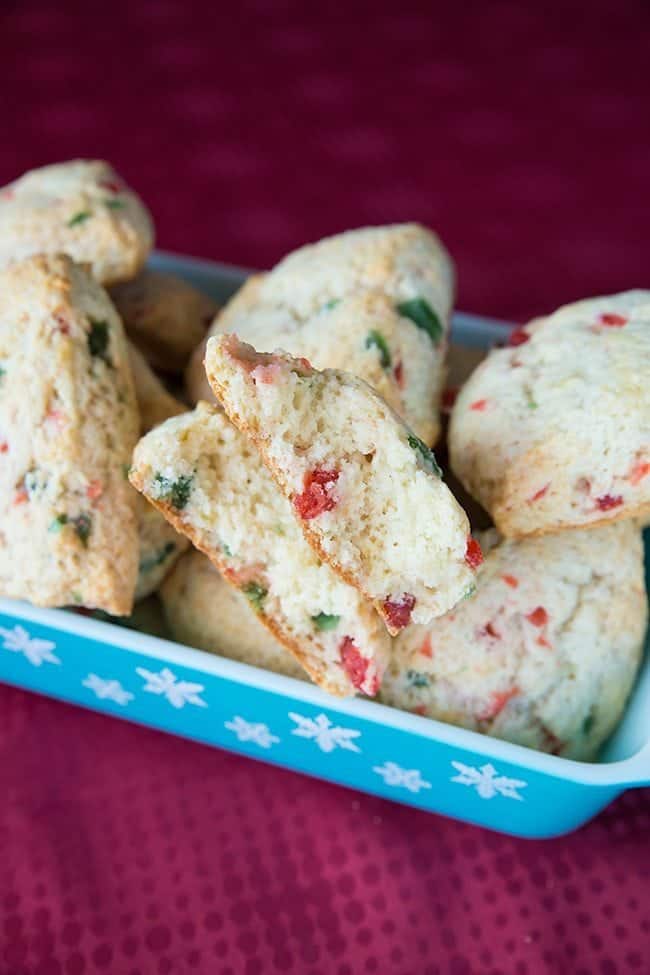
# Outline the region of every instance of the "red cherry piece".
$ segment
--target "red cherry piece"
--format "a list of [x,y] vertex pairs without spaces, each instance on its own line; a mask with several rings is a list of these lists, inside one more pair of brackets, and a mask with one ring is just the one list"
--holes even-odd
[[7,453],[9,449],[9,445],[7,441],[3,441],[1,442],[0,443],[0,453]]
[[502,576],[503,581],[511,588],[518,588],[519,583],[517,578],[508,574]]
[[409,624],[412,612],[416,602],[416,598],[412,594],[404,593],[399,600],[394,600],[386,599],[383,604],[384,616],[389,627],[394,630],[400,630]]
[[602,313],[599,317],[600,324],[611,327],[622,327],[626,324],[628,320],[626,317],[616,313]]
[[62,315],[56,314],[53,316],[56,323],[55,331],[60,333],[66,335],[70,334],[70,324]]
[[352,637],[346,635],[340,643],[340,655],[343,667],[355,689],[362,690],[370,696],[374,696],[379,688],[379,680],[375,675],[367,684],[367,673],[370,661],[361,654]]
[[400,389],[404,388],[404,384],[403,365],[401,360],[397,362],[394,368],[394,376],[397,383]]
[[432,658],[433,654],[432,650],[431,639],[429,634],[427,634],[420,648],[420,654],[428,658]]
[[539,606],[526,615],[526,619],[533,625],[537,627],[541,627],[547,624],[548,620],[548,614],[544,607]]
[[509,337],[508,344],[511,346],[519,346],[529,341],[530,337],[524,328],[519,327],[512,330]]
[[528,503],[532,503],[537,501],[544,497],[548,490],[550,486],[550,482],[539,490],[532,496],[528,499]]
[[263,563],[256,563],[243,566],[239,568],[228,567],[223,570],[223,574],[235,585],[239,587],[243,587],[252,582],[256,582],[261,584],[259,580],[264,580],[266,567]]
[[416,714],[420,716],[427,716],[427,707],[423,704],[419,704],[412,709],[412,713]]
[[93,480],[88,485],[86,489],[86,497],[94,503],[96,501],[100,498],[103,492],[103,486],[99,480]]
[[442,398],[442,408],[443,412],[451,412],[452,409],[456,401],[458,393],[458,387],[451,387],[444,390]]
[[484,627],[483,632],[494,639],[501,639],[501,635],[490,620]]
[[636,486],[643,479],[650,474],[650,462],[638,462],[633,468],[628,477],[628,479],[632,485]]
[[519,687],[514,687],[506,691],[500,692],[495,692],[491,695],[489,705],[477,716],[479,720],[489,720],[494,718],[500,714],[511,699],[517,696],[520,692]]
[[276,362],[272,362],[267,365],[261,364],[255,367],[250,374],[255,384],[271,385],[274,384],[282,373],[282,368],[280,363]]
[[483,563],[483,554],[480,545],[477,540],[470,535],[467,540],[465,559],[466,564],[471,568],[475,570]]
[[565,746],[565,743],[546,727],[542,723],[542,729],[544,737],[544,741],[543,750],[555,755],[559,755]]
[[623,500],[622,496],[614,496],[607,494],[600,497],[596,498],[596,505],[599,510],[606,511],[619,507],[623,504]]
[[470,410],[481,412],[485,410],[488,404],[488,400],[484,399],[480,399],[470,404]]
[[99,183],[101,187],[113,193],[119,193],[122,191],[122,187],[115,181],[108,180],[104,180]]
[[302,493],[294,497],[293,504],[299,516],[305,520],[310,520],[334,508],[337,502],[330,492],[330,488],[338,479],[339,471],[315,470],[305,474]]

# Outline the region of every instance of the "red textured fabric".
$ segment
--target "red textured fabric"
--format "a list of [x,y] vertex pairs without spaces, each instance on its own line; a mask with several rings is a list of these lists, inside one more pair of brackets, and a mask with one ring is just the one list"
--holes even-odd
[[[648,174],[650,170],[649,8],[646,3],[382,3],[310,4],[280,0],[222,5],[176,0],[35,3],[5,0],[0,5],[1,184],[33,165],[80,155],[107,156],[145,197],[156,215],[161,247],[251,266],[266,266],[303,241],[363,223],[417,218],[438,229],[458,261],[461,307],[520,321],[569,299],[649,284]],[[630,792],[573,837],[538,844],[505,838],[15,691],[0,688],[0,975],[298,974],[303,975],[484,975],[618,975],[649,971],[650,793]]]

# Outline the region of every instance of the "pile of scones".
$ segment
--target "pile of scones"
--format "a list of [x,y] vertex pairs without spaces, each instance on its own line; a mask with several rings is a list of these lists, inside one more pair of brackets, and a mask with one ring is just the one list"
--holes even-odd
[[[144,268],[155,238],[151,217],[141,200],[104,161],[74,161],[30,171],[0,190],[0,594],[45,606],[66,607],[134,620],[161,603],[167,632],[180,642],[314,683],[335,695],[365,694],[390,705],[566,757],[591,760],[620,718],[640,665],[647,620],[642,531],[650,512],[650,290],[579,301],[515,330],[482,359],[448,343],[455,273],[449,256],[436,235],[415,223],[353,230],[298,249],[269,272],[252,276],[223,308],[185,281]],[[434,444],[445,458],[445,475],[431,450]]]

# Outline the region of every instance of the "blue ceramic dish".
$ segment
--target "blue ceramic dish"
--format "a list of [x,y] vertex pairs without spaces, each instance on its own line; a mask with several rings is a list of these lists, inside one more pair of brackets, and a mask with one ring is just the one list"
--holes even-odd
[[[569,832],[588,820],[626,788],[650,784],[650,668],[645,663],[623,719],[596,763],[583,763],[545,754],[359,699],[338,700],[305,683],[273,674],[151,636],[61,610],[42,610],[17,601],[0,600],[0,680],[23,688],[420,808],[523,837],[542,838]],[[176,272],[223,301],[238,286],[246,275],[237,269],[161,254],[152,259],[153,267]],[[466,345],[486,346],[504,334],[501,324],[461,314],[454,319],[454,339]]]

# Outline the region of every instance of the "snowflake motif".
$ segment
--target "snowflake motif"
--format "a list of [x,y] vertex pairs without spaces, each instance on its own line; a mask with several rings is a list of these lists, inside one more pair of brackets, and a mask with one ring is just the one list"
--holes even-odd
[[271,733],[267,725],[263,723],[258,723],[250,722],[239,716],[235,716],[231,721],[225,722],[225,727],[234,733],[239,741],[244,742],[251,742],[263,748],[268,749],[274,744],[279,743],[280,739]]
[[526,782],[522,780],[512,779],[498,774],[493,765],[489,763],[477,768],[452,760],[451,765],[460,773],[450,779],[453,782],[475,788],[479,796],[483,799],[490,799],[498,795],[516,800],[523,801],[524,797],[519,794],[518,790],[527,786]]
[[22,653],[32,665],[38,667],[44,662],[61,665],[60,659],[52,652],[56,646],[55,642],[30,637],[29,633],[20,625],[17,625],[11,630],[0,627],[0,635],[3,639],[2,647],[12,652]]
[[383,766],[373,767],[373,771],[384,779],[386,785],[405,788],[410,792],[417,793],[422,789],[431,789],[431,783],[422,778],[420,771],[416,769],[406,769],[391,761],[385,761]]
[[158,674],[139,667],[135,671],[146,681],[143,690],[157,695],[163,695],[171,705],[177,709],[183,708],[186,703],[201,707],[208,707],[207,703],[198,695],[204,690],[204,685],[180,680],[167,668],[163,668]]
[[338,747],[342,749],[359,753],[361,749],[351,740],[360,737],[361,732],[352,729],[348,729],[333,725],[329,718],[325,714],[320,714],[314,719],[291,712],[287,716],[298,725],[291,733],[297,736],[314,740],[320,750],[326,753],[330,753]]
[[95,693],[96,697],[101,700],[108,700],[123,706],[133,699],[134,695],[123,688],[120,682],[114,679],[105,679],[98,676],[91,672],[82,682],[82,685]]

